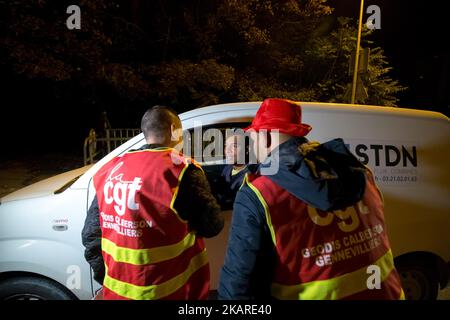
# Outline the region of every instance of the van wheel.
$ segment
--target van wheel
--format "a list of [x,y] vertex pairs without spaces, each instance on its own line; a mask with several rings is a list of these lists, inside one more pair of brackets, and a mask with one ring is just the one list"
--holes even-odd
[[66,290],[59,284],[47,279],[36,277],[15,277],[13,278],[6,279],[0,282],[0,300],[70,300],[74,299],[74,296]]
[[405,260],[399,262],[396,267],[401,279],[403,289],[407,300],[436,300],[439,289],[439,284],[437,270],[435,270],[423,261],[415,260]]

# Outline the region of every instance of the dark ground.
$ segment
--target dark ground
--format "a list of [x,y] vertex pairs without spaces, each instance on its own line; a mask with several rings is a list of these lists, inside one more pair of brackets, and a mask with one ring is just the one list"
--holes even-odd
[[83,161],[82,156],[76,154],[64,153],[57,153],[51,154],[35,155],[25,159],[20,157],[4,160],[0,160],[0,198],[11,192],[36,182],[67,171],[78,168],[83,166]]

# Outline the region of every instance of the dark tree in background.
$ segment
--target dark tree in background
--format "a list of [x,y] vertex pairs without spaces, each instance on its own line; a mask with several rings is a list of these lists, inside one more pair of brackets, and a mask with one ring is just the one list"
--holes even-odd
[[[323,0],[197,0],[193,1],[95,0],[64,1],[58,0],[24,0],[10,1],[0,0],[0,65],[3,80],[25,95],[29,92],[44,95],[40,99],[42,112],[61,117],[70,116],[72,127],[62,120],[58,130],[79,130],[75,136],[85,135],[102,111],[106,110],[114,126],[137,126],[137,119],[148,106],[158,103],[171,105],[180,112],[199,107],[223,102],[254,101],[271,96],[303,101],[346,102],[345,91],[352,78],[348,71],[351,54],[356,50],[356,21],[332,16],[333,9]],[[389,65],[382,49],[369,42],[370,34],[365,29],[362,46],[373,47],[368,74],[363,78],[370,97],[359,103],[393,106],[397,103],[396,93],[405,89],[389,76]],[[66,27],[67,7],[76,3],[81,9],[81,30],[70,30]]]
[[[283,0],[279,1],[261,0],[239,1],[235,0],[161,1],[91,1],[79,1],[83,20],[81,30],[68,30],[65,25],[67,2],[54,0],[30,1],[1,1],[2,20],[7,29],[2,32],[2,41],[5,46],[3,63],[12,65],[15,72],[32,79],[41,78],[50,80],[58,93],[67,97],[79,95],[83,104],[99,104],[106,108],[120,96],[127,103],[158,101],[174,105],[180,110],[228,101],[260,100],[268,95],[306,101],[333,101],[344,102],[342,91],[351,80],[347,72],[351,53],[355,50],[356,22],[327,19],[333,10],[323,0]],[[360,102],[384,105],[396,105],[395,93],[402,88],[386,74],[389,68],[381,49],[376,49],[371,60],[371,78],[368,83],[370,99]]]
[[21,1],[1,1],[2,23],[7,28],[2,30],[1,42],[4,46],[2,64],[12,65],[13,71],[30,79],[47,79],[55,87],[56,99],[59,95],[80,96],[82,104],[109,103],[108,95],[112,93],[125,97],[131,101],[145,100],[151,90],[148,81],[143,80],[136,69],[135,62],[139,59],[136,55],[146,38],[138,26],[124,19],[119,6],[111,1],[80,1],[82,24],[81,30],[69,30],[66,26],[66,9],[72,1],[68,2],[55,0],[23,0]]
[[[340,17],[337,20],[338,25],[334,30],[323,36],[315,38],[312,42],[311,49],[306,52],[310,55],[312,61],[310,65],[315,65],[314,70],[319,71],[319,79],[313,83],[318,86],[318,90],[317,101],[339,102],[348,103],[351,90],[353,63],[351,56],[355,54],[357,29],[351,19]],[[356,103],[384,106],[396,106],[398,101],[397,94],[407,88],[399,84],[398,80],[393,80],[389,74],[392,69],[389,64],[382,48],[374,45],[373,41],[370,40],[370,34],[374,32],[364,27],[362,34],[362,41],[361,46],[367,48],[371,48],[369,58],[367,72],[362,75],[362,81],[367,93],[367,97],[356,98]],[[352,69],[349,73],[349,61],[352,61]]]

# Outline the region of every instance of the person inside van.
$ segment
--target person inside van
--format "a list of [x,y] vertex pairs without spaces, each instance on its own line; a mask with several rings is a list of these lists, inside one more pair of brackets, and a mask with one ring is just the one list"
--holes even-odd
[[245,143],[245,134],[242,130],[239,133],[238,129],[232,129],[231,134],[227,134],[224,150],[226,164],[223,169],[216,185],[217,190],[216,191],[217,198],[223,210],[231,209],[237,192],[242,184],[245,176],[249,171],[246,161],[248,161],[248,147]]
[[237,191],[242,184],[245,174],[249,172],[248,167],[246,163],[248,156],[249,151],[245,143],[245,134],[234,131],[232,135],[227,138],[225,144],[225,154],[227,166],[225,166],[222,172],[222,175],[227,183],[229,184],[230,188],[233,192],[237,192]]

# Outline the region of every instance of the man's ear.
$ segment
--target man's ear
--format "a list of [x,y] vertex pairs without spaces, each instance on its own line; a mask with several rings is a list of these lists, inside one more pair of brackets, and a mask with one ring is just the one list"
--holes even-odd
[[175,131],[176,129],[174,124],[172,123],[170,126],[170,131],[171,141],[175,141]]
[[178,141],[180,136],[180,131],[182,135],[182,133],[181,129],[176,126],[176,125],[172,123],[170,127],[171,141]]

